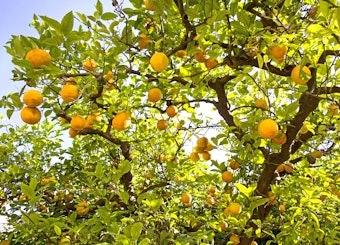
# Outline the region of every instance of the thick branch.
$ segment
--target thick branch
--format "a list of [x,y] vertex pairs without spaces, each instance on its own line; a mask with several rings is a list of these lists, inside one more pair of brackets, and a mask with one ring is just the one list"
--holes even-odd
[[332,87],[320,87],[315,90],[315,94],[325,94],[340,93],[340,87],[336,86]]

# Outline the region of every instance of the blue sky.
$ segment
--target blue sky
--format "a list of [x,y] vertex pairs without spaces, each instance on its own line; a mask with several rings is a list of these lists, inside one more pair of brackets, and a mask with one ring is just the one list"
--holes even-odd
[[[14,83],[11,79],[13,66],[11,62],[11,57],[6,52],[4,46],[13,35],[37,36],[35,29],[29,26],[32,20],[34,14],[41,15],[45,15],[60,21],[64,15],[70,11],[79,12],[86,14],[92,14],[95,8],[96,0],[37,0],[11,0],[3,2],[0,18],[0,78],[0,97],[9,93],[19,91],[24,83]],[[102,0],[105,11],[111,11],[113,8],[111,4],[111,0]],[[19,113],[20,112],[15,112],[11,121],[11,122],[16,123]],[[0,109],[0,114],[4,114],[4,111]]]

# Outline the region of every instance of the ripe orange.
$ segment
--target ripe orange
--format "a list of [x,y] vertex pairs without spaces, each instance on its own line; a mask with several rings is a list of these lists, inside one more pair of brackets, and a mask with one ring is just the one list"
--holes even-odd
[[255,102],[255,106],[256,108],[260,108],[266,110],[268,107],[266,101],[263,99],[257,99]]
[[277,135],[279,130],[278,131],[278,126],[276,122],[274,120],[270,119],[266,119],[262,121],[258,124],[258,132],[261,137],[268,139],[272,139]]
[[113,78],[113,72],[112,71],[108,71],[106,75],[104,75],[104,78],[108,80],[112,78]]
[[235,170],[239,168],[239,163],[236,161],[231,161],[230,164],[231,169]]
[[39,122],[41,118],[41,114],[40,110],[35,107],[24,107],[21,111],[20,115],[22,120],[26,123],[29,124],[35,124]]
[[206,137],[202,137],[198,138],[196,143],[198,147],[206,148],[209,141],[208,140]]
[[60,93],[62,99],[66,102],[72,102],[76,100],[79,96],[79,92],[77,86],[75,85],[66,84],[68,85],[63,85],[61,90]]
[[127,111],[123,112],[121,112],[115,115],[115,116],[112,121],[112,125],[114,129],[119,130],[124,130],[130,126],[131,124],[131,117],[129,112]]
[[43,96],[39,91],[35,90],[28,90],[23,96],[23,100],[24,104],[25,104],[29,107],[36,107],[42,104],[43,100]]
[[140,37],[139,41],[138,39],[138,44],[140,48],[145,49],[143,48],[147,48],[148,44],[149,46],[150,40],[147,36],[146,34],[141,34]]
[[147,10],[154,11],[154,1],[156,0],[145,0],[144,3]]
[[294,169],[293,165],[291,164],[293,163],[288,163],[284,165],[284,169],[286,173],[292,173]]
[[76,137],[78,133],[78,131],[72,128],[70,128],[69,131],[69,136],[72,138]]
[[225,171],[221,174],[223,175],[221,176],[223,181],[228,183],[232,182],[233,178],[233,174],[231,172]]
[[190,160],[194,162],[200,161],[199,160],[199,154],[196,152],[192,152],[190,155]]
[[242,210],[242,208],[240,204],[238,203],[231,203],[229,207],[231,213],[234,214],[240,214]]
[[285,171],[285,167],[284,166],[286,165],[282,164],[279,164],[276,169],[277,172],[281,173]]
[[154,102],[154,103],[159,101],[159,99],[160,101],[163,95],[160,89],[158,88],[153,88],[149,90],[148,95],[148,99],[150,102]]
[[86,123],[84,127],[85,128],[92,128],[94,124],[95,118],[95,116],[93,115],[88,115],[86,119]]
[[228,216],[231,214],[230,209],[229,207],[226,207],[223,212],[224,212],[225,215]]
[[305,73],[310,76],[311,74],[311,72],[309,68],[305,66],[301,68],[301,67],[302,66],[298,65],[294,67],[291,73],[291,77],[293,81],[297,84],[304,84],[308,82],[309,78],[300,78],[300,70],[301,70]]
[[283,61],[285,56],[287,52],[287,47],[283,45],[275,45],[269,49],[270,53],[278,62],[282,62]]
[[236,235],[231,235],[229,239],[229,241],[232,241],[233,243],[233,245],[238,245],[240,242],[240,238]]
[[205,61],[205,65],[207,69],[212,69],[216,67],[218,63],[216,59],[208,59]]
[[169,60],[165,53],[161,52],[155,52],[157,53],[153,54],[150,60],[150,63],[152,67],[156,72],[160,72],[166,69],[169,64]]
[[256,241],[252,241],[250,245],[258,245],[258,243]]
[[76,213],[77,211],[78,216],[84,216],[88,214],[89,210],[90,210],[89,205],[87,202],[83,201],[79,203],[76,208]]
[[279,205],[279,211],[282,212],[280,213],[285,212],[286,208],[284,204],[280,204],[282,205]]
[[201,50],[194,54],[194,58],[199,62],[202,63],[206,61],[207,60],[204,54],[204,50],[201,49]]
[[330,106],[329,104],[328,111],[329,114],[334,116],[335,115],[339,113],[339,106],[335,104],[331,104]]
[[170,117],[174,117],[178,114],[178,110],[176,106],[174,105],[170,105],[166,110],[167,115]]
[[157,124],[157,128],[160,130],[165,130],[167,128],[168,124],[166,120],[162,119],[158,121]]
[[26,55],[26,60],[30,61],[35,69],[39,68],[42,65],[49,65],[51,61],[51,57],[49,53],[47,51],[40,49],[31,49]]
[[73,127],[73,129],[78,131],[83,129],[85,127],[86,123],[86,119],[79,115],[75,115],[77,114],[73,115],[70,122],[71,126],[72,129]]
[[316,158],[320,158],[324,155],[323,154],[321,151],[317,150],[316,150],[312,152],[311,155]]
[[228,223],[224,221],[220,223],[219,226],[222,231],[227,229],[228,227]]
[[272,142],[278,145],[282,145],[286,143],[287,139],[287,135],[280,130],[279,130],[278,134],[272,139]]
[[87,71],[94,71],[96,69],[97,65],[97,64],[94,59],[87,58],[83,63],[83,68]]
[[204,151],[202,154],[202,158],[207,161],[211,159],[211,155],[208,151]]
[[186,56],[187,52],[184,50],[180,50],[176,52],[176,56],[182,58]]
[[191,194],[187,193],[183,193],[181,199],[181,201],[186,204],[187,204],[191,203],[192,199],[192,198]]

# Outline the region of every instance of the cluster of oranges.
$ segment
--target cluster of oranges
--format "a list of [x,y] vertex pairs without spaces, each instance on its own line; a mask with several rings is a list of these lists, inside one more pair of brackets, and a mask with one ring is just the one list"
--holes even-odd
[[37,107],[43,103],[43,96],[39,91],[35,90],[29,90],[24,94],[23,98],[23,102],[26,106],[22,109],[20,114],[21,118],[25,123],[30,124],[35,124],[39,122],[41,118],[41,113],[39,109]]
[[211,155],[209,151],[212,150],[212,143],[205,137],[201,137],[197,139],[196,146],[195,145],[194,150],[190,155],[190,160],[194,162],[196,162],[200,160],[200,154],[202,158],[202,159],[207,161],[211,159]]

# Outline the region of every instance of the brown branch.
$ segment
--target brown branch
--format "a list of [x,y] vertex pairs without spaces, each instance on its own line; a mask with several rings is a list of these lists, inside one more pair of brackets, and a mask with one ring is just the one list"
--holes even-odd
[[149,186],[140,192],[140,194],[142,194],[154,189],[161,187],[164,187],[170,184],[167,180],[166,182],[163,182],[152,185]]
[[338,56],[339,58],[340,54],[340,50],[325,50],[321,55],[319,58],[318,62],[316,63],[320,64],[324,64],[326,61],[326,57],[329,56]]
[[321,94],[325,94],[340,93],[340,87],[336,86],[332,87],[320,87],[316,89],[314,93],[319,95]]

